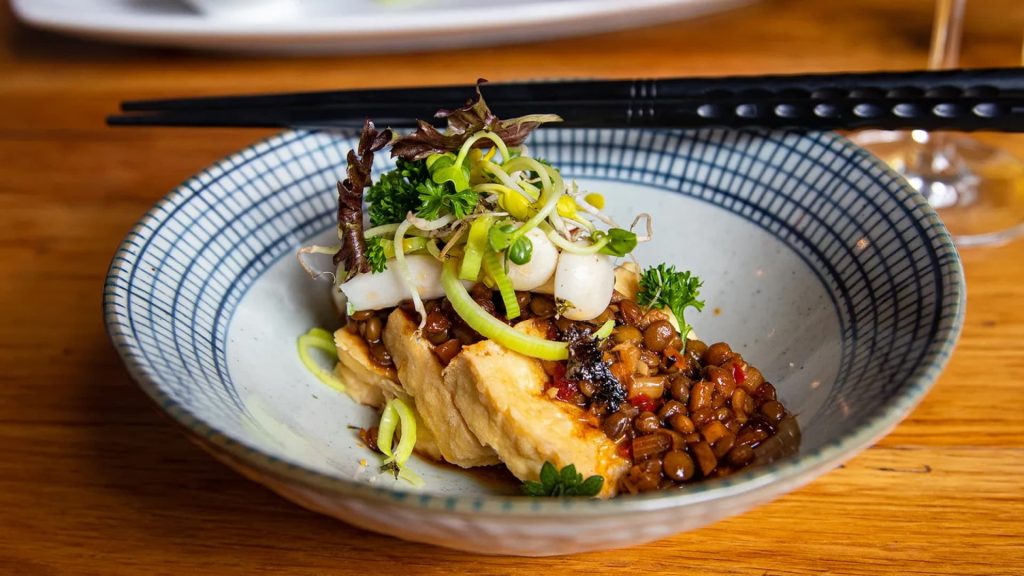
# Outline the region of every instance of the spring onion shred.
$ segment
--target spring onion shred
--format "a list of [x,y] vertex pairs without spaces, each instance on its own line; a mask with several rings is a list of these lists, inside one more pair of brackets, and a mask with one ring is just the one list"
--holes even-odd
[[380,451],[387,456],[389,462],[393,457],[392,449],[394,436],[399,424],[399,414],[390,400],[384,407],[378,426],[378,432],[376,442]]
[[[417,431],[416,416],[410,407],[401,399],[395,398],[390,400],[385,404],[378,427],[378,432],[376,440],[378,448],[386,457],[383,462],[382,469],[389,469],[394,471],[397,478],[402,479],[419,488],[425,484],[420,477],[405,466],[412,454],[417,440]],[[395,436],[400,430],[400,438],[396,445],[394,441]]]
[[612,332],[615,327],[615,320],[607,320],[594,334],[595,339],[603,339],[608,337]]
[[513,320],[519,317],[521,312],[512,283],[505,271],[498,254],[492,250],[487,250],[483,258],[484,269],[494,282],[499,290],[508,319]]
[[401,437],[397,445],[394,449],[394,454],[384,462],[386,463],[393,461],[399,466],[403,466],[411,456],[417,439],[417,429],[415,413],[401,399],[395,398],[388,402],[391,409],[397,416],[399,420],[399,428],[401,432]]
[[456,167],[461,167],[465,160],[470,150],[479,139],[487,138],[493,142],[501,154],[503,160],[509,160],[509,152],[503,140],[493,133],[486,131],[479,131],[464,142],[454,163]]
[[420,316],[419,330],[423,328],[427,316],[425,308],[405,259],[403,239],[406,232],[413,224],[411,220],[407,219],[400,224],[396,230],[394,238],[395,263],[401,277],[412,297],[415,309]]
[[485,337],[493,340],[502,346],[529,356],[549,360],[563,360],[568,358],[567,344],[533,336],[517,330],[491,315],[477,304],[459,280],[455,263],[450,260],[444,263],[441,277],[443,289],[453,308],[468,325]]
[[316,349],[325,352],[335,363],[338,361],[337,350],[333,337],[328,331],[318,328],[314,328],[297,339],[297,348],[300,359],[304,366],[323,383],[341,392],[345,392],[345,385],[330,371],[325,369],[311,356],[310,351]]

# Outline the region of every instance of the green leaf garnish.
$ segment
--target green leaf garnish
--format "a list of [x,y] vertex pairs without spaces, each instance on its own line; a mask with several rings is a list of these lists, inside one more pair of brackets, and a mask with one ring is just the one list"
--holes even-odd
[[479,200],[479,196],[469,189],[454,192],[452,185],[447,182],[438,184],[432,180],[427,180],[416,186],[421,205],[416,215],[428,220],[434,220],[445,214],[451,213],[456,219],[462,219],[469,215]]
[[601,249],[601,253],[619,257],[627,256],[636,247],[638,242],[636,234],[628,230],[617,228],[611,228],[607,232],[608,243]]
[[373,273],[379,273],[385,271],[387,267],[387,257],[384,245],[384,239],[379,236],[374,236],[366,240],[367,250],[367,258]]
[[511,241],[511,237],[515,230],[515,226],[511,223],[506,221],[502,221],[493,225],[488,232],[488,241],[492,249],[496,252],[501,252],[510,246]]
[[704,301],[698,299],[702,281],[688,271],[682,272],[676,270],[675,266],[667,266],[663,264],[644,270],[639,279],[639,290],[637,294],[637,303],[648,308],[659,308],[666,307],[670,308],[680,325],[680,333],[685,337],[690,331],[692,327],[685,322],[683,314],[686,308],[692,307],[699,311],[703,309]]
[[421,202],[417,188],[422,183],[430,180],[430,174],[424,161],[411,161],[399,158],[396,163],[396,168],[383,174],[367,191],[365,198],[369,205],[368,210],[372,226],[402,222],[410,211],[415,212],[419,209]]
[[569,496],[592,497],[599,494],[604,484],[604,478],[596,474],[585,479],[577,471],[573,464],[567,465],[559,472],[551,462],[545,460],[539,475],[539,481],[527,481],[522,484],[522,491],[525,495],[539,497],[554,497]]

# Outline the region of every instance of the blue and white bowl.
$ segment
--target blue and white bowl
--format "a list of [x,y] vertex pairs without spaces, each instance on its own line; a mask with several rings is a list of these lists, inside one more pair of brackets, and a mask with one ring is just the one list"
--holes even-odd
[[[949,236],[932,209],[894,173],[846,140],[828,133],[546,129],[533,135],[529,147],[587,189],[605,193],[609,211],[622,223],[643,211],[655,215],[655,240],[638,251],[642,263],[669,262],[703,277],[706,312],[687,316],[705,341],[728,341],[764,373],[799,420],[804,436],[798,456],[683,489],[608,500],[540,499],[517,496],[513,486],[450,467],[414,461],[427,486],[420,491],[376,472],[375,458],[348,427],[371,425],[376,414],[321,383],[304,369],[296,354],[295,338],[313,326],[335,327],[326,287],[309,280],[293,258],[299,245],[333,238],[336,181],[344,175],[344,155],[354,144],[353,134],[287,132],[243,150],[190,179],[163,199],[134,227],[113,259],[104,293],[106,323],[113,342],[140,386],[214,456],[299,504],[360,526],[403,538],[482,553],[545,555],[627,546],[690,530],[758,505],[805,484],[868,447],[902,420],[932,385],[950,355],[962,324],[965,294],[961,266]],[[391,161],[379,153],[374,169],[386,170]]]

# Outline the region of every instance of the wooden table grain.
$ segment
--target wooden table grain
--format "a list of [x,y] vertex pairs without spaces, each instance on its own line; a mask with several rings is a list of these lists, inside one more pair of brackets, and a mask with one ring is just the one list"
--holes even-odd
[[[889,436],[839,469],[773,503],[707,528],[631,549],[552,559],[529,559],[474,556],[371,534],[298,508],[210,459],[160,416],[127,375],[104,333],[100,308],[101,284],[110,258],[125,232],[164,192],[211,162],[267,134],[259,131],[107,130],[101,120],[123,98],[205,93],[303,89],[575,76],[612,77],[918,67],[925,61],[932,6],[928,0],[768,0],[708,18],[598,36],[533,44],[425,54],[302,58],[244,57],[113,46],[68,39],[19,27],[5,7],[0,11],[0,574],[376,574],[519,573],[604,573],[615,569],[640,574],[1023,574],[1024,558],[1024,243],[962,252],[968,283],[968,313],[963,336],[946,372],[918,408]],[[1020,64],[1024,4],[1017,0],[970,2],[963,63],[972,66]],[[998,136],[989,139],[1024,156],[1024,137]]]

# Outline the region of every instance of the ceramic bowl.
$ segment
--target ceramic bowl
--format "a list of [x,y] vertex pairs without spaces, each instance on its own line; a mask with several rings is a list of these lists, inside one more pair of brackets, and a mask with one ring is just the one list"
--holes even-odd
[[[945,229],[927,203],[895,174],[844,138],[828,133],[547,129],[533,135],[529,147],[588,190],[604,192],[610,213],[623,223],[642,211],[654,214],[655,239],[637,252],[642,263],[670,262],[704,278],[705,312],[687,316],[707,342],[726,340],[765,373],[804,431],[799,455],[682,489],[607,500],[518,497],[515,485],[494,474],[471,473],[414,459],[412,465],[427,482],[420,491],[376,472],[376,459],[349,427],[372,425],[376,414],[316,380],[298,361],[295,340],[312,326],[336,326],[326,286],[305,276],[293,256],[300,245],[333,236],[336,180],[344,175],[344,154],[355,144],[351,133],[287,132],[239,152],[185,182],[156,205],[132,230],[112,261],[104,295],[107,328],[128,369],[146,393],[214,456],[298,504],[365,528],[407,539],[481,553],[548,555],[627,546],[691,530],[768,501],[809,482],[865,449],[895,426],[925,394],[947,361],[961,327],[965,295],[960,262]],[[386,170],[391,161],[379,153],[374,170]]]

